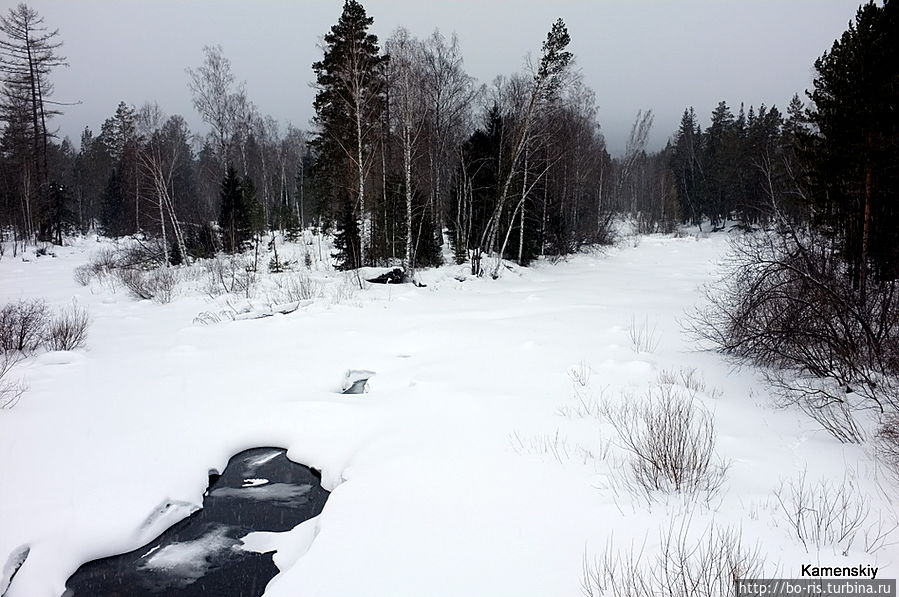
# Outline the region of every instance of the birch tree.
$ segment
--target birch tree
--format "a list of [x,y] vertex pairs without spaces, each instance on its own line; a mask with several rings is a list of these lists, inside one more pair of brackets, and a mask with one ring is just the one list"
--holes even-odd
[[219,159],[224,172],[229,156],[231,145],[235,131],[235,127],[241,108],[245,106],[246,100],[245,83],[237,83],[231,69],[231,61],[225,57],[222,46],[204,46],[204,63],[195,69],[188,68],[189,84],[194,106],[201,117],[211,128],[211,133],[215,139]]
[[[515,175],[515,168],[523,153],[539,106],[556,92],[560,88],[573,56],[566,48],[570,42],[570,37],[563,21],[559,18],[553,25],[542,47],[541,58],[533,77],[529,97],[525,107],[518,120],[518,129],[511,144],[508,162],[510,166],[501,184],[496,206],[481,239],[480,247],[490,253],[495,250],[501,219],[508,200],[513,179]],[[491,274],[494,278],[498,277],[501,265],[501,254]]]
[[[142,137],[147,140],[141,144],[138,154],[142,170],[151,190],[147,197],[154,205],[157,211],[165,263],[178,262],[187,258],[187,251],[183,227],[177,213],[174,179],[179,165],[186,159],[190,159],[188,142],[189,132],[183,118],[175,116],[166,119],[156,103],[148,103],[143,106],[139,114],[138,121]],[[173,244],[177,251],[177,259],[173,259],[169,251],[167,219],[171,228]]]
[[414,273],[416,236],[413,230],[413,160],[417,158],[419,141],[426,122],[426,99],[422,91],[423,73],[423,55],[421,43],[412,37],[406,29],[398,28],[386,43],[385,48],[390,59],[388,65],[392,108],[390,114],[394,118],[400,141],[402,160],[403,181],[405,205],[405,245],[403,264],[410,276]]

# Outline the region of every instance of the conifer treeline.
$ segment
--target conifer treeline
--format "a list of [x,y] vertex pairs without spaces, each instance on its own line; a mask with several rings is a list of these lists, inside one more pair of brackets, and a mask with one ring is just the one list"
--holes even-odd
[[703,131],[692,106],[685,110],[678,131],[663,153],[671,172],[674,191],[683,221],[701,225],[707,219],[714,228],[729,220],[736,220],[748,226],[769,223],[778,211],[793,218],[801,217],[802,204],[797,195],[799,135],[807,124],[803,103],[795,94],[784,117],[776,106],[744,109],[742,104],[736,118],[725,101],[720,102],[712,113],[708,127]]

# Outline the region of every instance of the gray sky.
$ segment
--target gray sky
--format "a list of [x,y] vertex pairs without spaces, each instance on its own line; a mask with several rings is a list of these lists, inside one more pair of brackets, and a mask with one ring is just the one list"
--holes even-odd
[[[860,0],[460,0],[433,2],[406,0],[362,0],[382,41],[399,24],[422,38],[438,27],[446,34],[458,33],[468,72],[484,83],[522,68],[527,53],[537,53],[552,21],[561,15],[569,27],[578,68],[596,93],[601,126],[613,154],[622,151],[637,109],[653,108],[657,119],[650,143],[659,148],[676,129],[684,107],[693,105],[704,122],[719,99],[726,99],[736,113],[740,102],[785,106],[794,92],[802,92],[811,85],[813,61],[839,36],[855,13]],[[311,63],[320,58],[319,39],[340,16],[341,0],[29,0],[51,28],[58,27],[71,67],[54,72],[57,100],[84,102],[69,108],[55,124],[76,143],[85,124],[96,131],[121,100],[137,106],[155,99],[167,114],[181,113],[196,130],[201,127],[190,100],[185,67],[200,65],[203,45],[221,44],[238,79],[246,80],[249,95],[261,112],[306,129],[312,114]],[[0,0],[3,13],[15,0]]]

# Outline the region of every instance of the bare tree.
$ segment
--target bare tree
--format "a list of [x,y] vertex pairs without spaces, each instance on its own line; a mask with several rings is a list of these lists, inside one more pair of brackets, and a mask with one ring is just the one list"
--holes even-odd
[[23,156],[22,183],[22,201],[25,236],[34,236],[35,228],[32,195],[36,189],[38,197],[45,200],[49,191],[48,147],[51,134],[47,128],[47,119],[60,113],[49,99],[54,88],[48,77],[53,68],[67,65],[65,58],[56,53],[63,43],[57,41],[58,29],[50,30],[45,26],[43,17],[24,3],[20,3],[4,16],[0,16],[0,31],[5,37],[0,37],[0,80],[3,84],[3,99],[0,105],[0,118],[10,126],[18,126],[23,143],[30,137],[30,150],[19,148]]
[[145,140],[141,145],[138,155],[143,172],[150,182],[152,192],[149,196],[157,208],[165,264],[170,263],[169,245],[167,236],[166,219],[170,221],[175,242],[181,259],[187,259],[187,249],[182,225],[176,212],[173,179],[178,166],[188,148],[187,139],[189,135],[186,124],[181,117],[176,116],[166,119],[156,103],[148,103],[141,108],[138,118],[138,124],[141,135]]
[[[455,148],[459,146],[471,127],[471,108],[478,91],[473,78],[465,72],[457,36],[453,34],[449,41],[437,30],[424,42],[422,50],[424,76],[422,89],[427,98],[429,112],[427,125],[429,137],[428,152],[430,183],[430,197],[433,211],[441,219],[444,212],[444,190],[448,185],[448,178],[459,158]],[[442,223],[438,219],[438,227],[442,229]]]
[[[653,125],[654,117],[652,110],[638,110],[629,136],[624,155],[621,159],[617,180],[617,192],[619,200],[623,200],[626,192],[626,188],[632,181],[640,159],[644,156],[649,134]],[[633,214],[636,210],[636,193],[631,192],[627,207]]]
[[404,182],[406,238],[403,262],[409,274],[413,276],[415,263],[414,254],[415,238],[413,234],[413,181],[412,177],[413,161],[417,156],[418,145],[426,120],[426,98],[422,92],[423,68],[423,55],[421,43],[410,35],[406,29],[398,28],[384,45],[390,59],[388,67],[392,108],[390,114],[394,118],[399,132]]
[[221,46],[215,46],[204,46],[204,63],[196,69],[188,68],[189,84],[195,108],[206,123],[211,127],[218,146],[218,154],[223,170],[226,166],[241,105],[245,100],[245,83],[237,83],[231,69],[231,61],[225,57]]

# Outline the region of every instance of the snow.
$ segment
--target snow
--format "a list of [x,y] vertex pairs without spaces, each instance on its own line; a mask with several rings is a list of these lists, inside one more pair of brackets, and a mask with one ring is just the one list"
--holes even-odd
[[[30,549],[8,592],[9,597],[57,597],[68,576],[87,560],[134,549],[202,502],[209,469],[223,470],[232,454],[256,446],[284,446],[291,459],[322,471],[324,487],[333,492],[320,516],[286,533],[252,533],[239,545],[217,534],[147,554],[147,566],[176,567],[189,579],[201,576],[206,556],[236,548],[271,552],[281,572],[269,585],[266,596],[580,596],[583,561],[600,555],[607,545],[656,549],[660,530],[688,517],[697,534],[713,525],[740,527],[744,542],[757,547],[782,577],[798,576],[801,563],[840,565],[856,560],[881,567],[878,577],[899,577],[899,530],[885,548],[866,554],[862,531],[843,557],[841,545],[802,546],[780,513],[774,491],[804,472],[810,482],[842,483],[848,469],[871,511],[867,525],[895,520],[897,485],[876,466],[870,447],[841,445],[798,411],[776,409],[761,375],[750,368],[737,370],[715,353],[698,351],[679,323],[702,298],[701,285],[710,280],[727,244],[726,234],[704,237],[647,237],[607,251],[578,255],[558,264],[504,269],[500,280],[470,278],[463,265],[416,272],[426,287],[374,284],[357,293],[343,276],[321,267],[310,273],[325,294],[284,315],[263,289],[253,297],[207,297],[199,265],[186,270],[180,293],[170,305],[135,300],[111,283],[75,284],[71,271],[107,242],[85,238],[53,251],[57,257],[0,260],[0,302],[42,296],[55,308],[76,301],[89,309],[92,321],[85,350],[35,355],[19,366],[29,386],[18,405],[0,413],[0,562]],[[648,500],[627,490],[627,454],[597,410],[600,403],[640,399],[666,371],[677,376],[695,369],[696,401],[714,416],[718,455],[727,465],[723,487],[709,499],[657,495]],[[339,382],[352,367],[379,372],[365,395],[339,395]],[[242,492],[299,490],[248,477]],[[652,350],[632,342],[634,325],[654,333]],[[197,315],[228,310],[239,315],[202,326]],[[302,257],[302,246],[278,248],[283,260]]]

